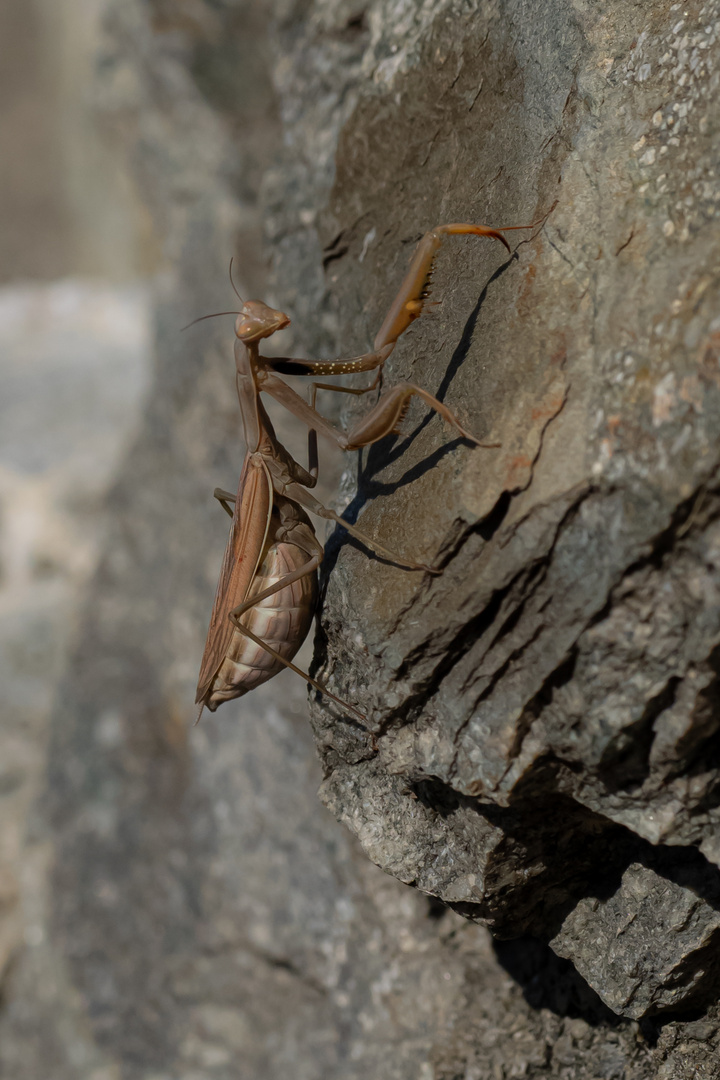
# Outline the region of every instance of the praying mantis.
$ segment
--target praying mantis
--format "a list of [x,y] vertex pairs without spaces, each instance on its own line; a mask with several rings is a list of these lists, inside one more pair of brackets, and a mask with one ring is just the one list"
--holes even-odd
[[[368,353],[349,359],[313,360],[260,356],[260,343],[290,324],[288,316],[258,300],[240,301],[240,311],[218,314],[236,314],[234,349],[238,398],[247,450],[236,495],[216,488],[214,494],[233,521],[222,564],[197,687],[196,704],[213,712],[223,702],[241,696],[275,676],[284,666],[296,672],[312,686],[363,721],[364,715],[291,662],[308,634],[318,604],[318,569],[324,553],[307,513],[336,522],[375,553],[408,570],[439,574],[436,568],[400,557],[322,504],[310,493],[318,478],[318,431],[347,451],[368,446],[396,430],[413,396],[419,397],[462,436],[480,447],[498,447],[498,443],[482,443],[463,428],[454,413],[420,386],[405,381],[382,393],[374,407],[347,432],[335,426],[314,407],[318,389],[362,395],[378,386],[384,364],[404,331],[423,312],[436,254],[446,236],[469,234],[497,239],[510,251],[504,232],[533,226],[492,227],[462,223],[436,226],[422,237],[398,292]],[[278,439],[259,394],[267,393],[308,426],[308,469],[296,462]],[[367,387],[359,389],[313,381],[308,403],[278,375],[328,377],[376,370],[376,379]]]

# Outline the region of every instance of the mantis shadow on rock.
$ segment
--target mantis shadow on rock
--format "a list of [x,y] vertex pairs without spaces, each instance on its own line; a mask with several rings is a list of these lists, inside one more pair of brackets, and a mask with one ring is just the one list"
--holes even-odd
[[[411,445],[433,418],[433,412],[428,412],[412,431],[403,436],[392,434],[375,443],[367,449],[365,465],[363,466],[363,449],[358,450],[358,476],[357,493],[341,514],[351,524],[355,524],[362,509],[369,500],[392,495],[402,488],[413,483],[437,466],[442,459],[467,440],[456,438],[440,446],[421,461],[415,463],[397,480],[384,482],[373,479],[378,473],[403,457]],[[490,286],[503,276],[518,256],[516,250],[487,280],[470,315],[467,320],[436,394],[437,399],[443,403],[451,385],[467,358],[481,311],[487,299]],[[363,544],[350,536],[338,524],[326,541],[322,577],[325,581],[336,564],[341,547],[346,543],[361,550]],[[377,561],[388,562],[380,556],[373,555]]]

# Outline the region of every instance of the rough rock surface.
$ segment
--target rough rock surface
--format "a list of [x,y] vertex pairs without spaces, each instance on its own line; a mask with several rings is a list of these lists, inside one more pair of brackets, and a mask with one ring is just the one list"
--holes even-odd
[[[320,670],[335,690],[368,708],[372,736],[341,722],[323,702],[313,709],[326,772],[322,796],[382,868],[510,937],[525,933],[556,939],[605,1002],[628,1016],[677,1007],[714,992],[718,874],[718,661],[720,657],[719,392],[717,110],[720,70],[715,5],[549,4],[536,20],[522,4],[483,5],[466,21],[436,17],[417,61],[394,72],[389,85],[366,94],[343,129],[325,236],[346,254],[334,264],[340,306],[352,313],[363,297],[370,324],[375,325],[413,233],[447,218],[540,223],[515,245],[513,257],[469,240],[440,256],[432,288],[443,300],[442,313],[419,321],[391,359],[391,380],[409,375],[459,410],[468,427],[503,444],[497,453],[450,441],[440,422],[412,412],[403,435],[367,453],[351,513],[373,498],[361,521],[390,547],[443,563],[443,576],[423,582],[347,548],[338,555],[322,614],[326,657]],[[594,952],[613,922],[619,935],[629,912],[625,877],[615,901],[595,909],[585,901],[639,858],[647,841],[665,851],[643,888],[656,917],[652,951],[636,977],[647,985],[630,993],[620,963]],[[697,910],[698,934],[678,931],[677,906]],[[669,886],[676,865],[683,865],[683,885]]]
[[[276,2],[271,24],[264,4],[114,0],[97,95],[125,137],[172,268],[158,289],[156,382],[143,427],[110,497],[113,531],[93,586],[55,717],[44,823],[57,852],[50,935],[76,993],[74,1023],[95,1048],[84,1057],[46,999],[21,1015],[31,1049],[9,1075],[105,1078],[358,1077],[486,1080],[512,1075],[621,1078],[715,1076],[717,903],[718,428],[720,393],[716,211],[718,4],[545,3],[424,0]],[[486,240],[448,240],[432,284],[443,305],[416,323],[393,355],[385,380],[411,377],[447,402],[477,435],[502,442],[500,451],[473,449],[413,405],[399,434],[361,455],[358,483],[344,482],[348,512],[392,548],[445,566],[432,582],[377,561],[339,535],[328,545],[327,589],[316,653],[319,676],[369,714],[370,732],[315,699],[311,713],[324,771],[321,796],[359,845],[314,801],[318,777],[301,683],[280,680],[190,730],[192,692],[223,540],[209,492],[234,485],[241,456],[227,327],[176,334],[190,316],[224,306],[226,255],[241,250],[240,289],[265,296],[293,314],[292,354],[347,355],[367,347],[422,230],[447,219],[537,225],[513,236],[513,256]],[[263,209],[274,269],[265,276],[257,211]]]

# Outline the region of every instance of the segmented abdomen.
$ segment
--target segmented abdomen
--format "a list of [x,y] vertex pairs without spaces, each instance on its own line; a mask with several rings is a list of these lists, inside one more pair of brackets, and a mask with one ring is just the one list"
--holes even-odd
[[[240,622],[287,660],[293,658],[307,636],[316,607],[317,595],[317,573],[313,572],[283,588],[247,610],[240,618]],[[235,628],[223,661],[213,682],[211,691],[206,700],[206,705],[212,712],[224,701],[242,696],[276,675],[285,665]],[[254,579],[248,595],[249,600],[308,562],[308,554],[292,544],[280,543],[270,545]]]

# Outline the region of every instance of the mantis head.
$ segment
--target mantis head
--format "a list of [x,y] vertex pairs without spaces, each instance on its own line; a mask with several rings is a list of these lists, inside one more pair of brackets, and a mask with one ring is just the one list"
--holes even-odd
[[236,321],[235,328],[236,336],[247,344],[270,336],[278,330],[282,329],[290,324],[290,320],[288,316],[258,300],[249,300],[244,303]]

